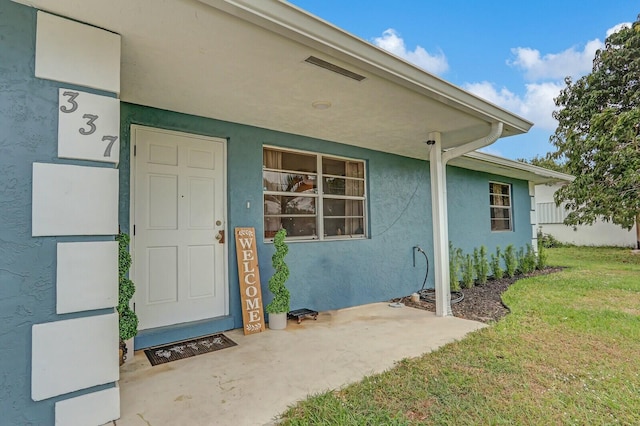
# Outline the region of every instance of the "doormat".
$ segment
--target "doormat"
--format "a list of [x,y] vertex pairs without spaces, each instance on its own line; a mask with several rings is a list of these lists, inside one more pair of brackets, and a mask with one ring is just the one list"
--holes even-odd
[[211,352],[238,345],[236,343],[221,333],[200,337],[185,341],[174,343],[167,345],[149,348],[144,351],[152,366]]

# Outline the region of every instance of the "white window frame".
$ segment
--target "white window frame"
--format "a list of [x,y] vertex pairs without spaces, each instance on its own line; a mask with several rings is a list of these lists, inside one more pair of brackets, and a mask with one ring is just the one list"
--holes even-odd
[[[513,232],[514,228],[513,221],[513,188],[511,184],[502,182],[493,181],[489,181],[489,190],[490,212],[490,228],[491,232]],[[492,213],[494,208],[504,209],[508,210],[509,214],[509,229],[494,230],[492,225],[494,220]],[[509,205],[507,206],[496,205],[492,204],[492,195],[498,195],[503,196],[506,194],[491,192],[491,188],[492,184],[495,184],[507,187],[509,191],[508,193]]]
[[[287,236],[287,240],[304,242],[364,239],[368,239],[368,217],[367,182],[367,161],[360,159],[328,154],[317,152],[286,148],[273,145],[263,145],[263,156],[265,148],[279,151],[312,156],[316,157],[316,174],[317,189],[315,194],[307,195],[316,199],[316,236]],[[363,234],[339,235],[326,236],[324,232],[324,198],[343,199],[347,200],[351,199],[363,201]],[[346,178],[343,176],[338,176],[322,173],[322,162],[323,158],[334,159],[334,160],[358,162],[363,164],[364,177],[356,179],[363,181],[363,196],[334,195],[323,193],[323,177],[331,177]],[[265,195],[278,195],[291,196],[293,193],[274,191],[268,191],[263,188],[263,203]],[[264,237],[265,214],[263,206],[262,216],[263,236],[265,242],[273,242],[273,238]],[[283,169],[268,169],[266,170],[295,173],[302,173],[299,171],[287,170]],[[263,165],[263,171],[266,169]],[[353,178],[345,177],[352,180]]]

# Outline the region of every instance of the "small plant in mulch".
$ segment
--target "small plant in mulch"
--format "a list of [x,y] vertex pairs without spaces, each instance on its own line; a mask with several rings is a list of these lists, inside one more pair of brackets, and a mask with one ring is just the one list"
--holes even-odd
[[473,254],[475,274],[479,284],[482,285],[486,284],[488,276],[489,270],[489,263],[487,257],[486,247],[483,245],[478,249],[474,249],[474,254]]
[[504,276],[504,271],[501,265],[501,260],[502,256],[500,247],[498,245],[496,248],[496,253],[491,255],[490,267],[494,279],[500,279]]
[[470,288],[474,286],[474,268],[473,259],[470,254],[465,254],[467,255],[461,256],[462,278],[462,286],[465,288]]
[[513,244],[509,244],[505,249],[503,256],[506,274],[509,278],[513,278],[515,276],[517,268],[516,252]]

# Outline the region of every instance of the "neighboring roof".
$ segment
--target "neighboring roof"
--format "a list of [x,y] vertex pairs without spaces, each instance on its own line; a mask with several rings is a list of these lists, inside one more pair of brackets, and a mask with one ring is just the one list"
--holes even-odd
[[471,170],[479,171],[514,178],[529,181],[535,184],[558,182],[569,182],[575,180],[574,176],[567,174],[554,171],[526,163],[511,160],[497,156],[475,151],[453,159],[448,163],[451,165]]
[[[422,159],[428,159],[428,148],[423,144],[430,132],[441,132],[443,147],[450,148],[488,135],[492,121],[504,122],[503,137],[528,132],[532,123],[461,89],[286,2],[273,0],[203,0],[198,1],[116,0],[18,0],[34,7],[116,32],[122,35],[121,100],[180,112],[272,129]],[[361,82],[306,62],[310,55],[365,77]],[[314,101],[329,101],[332,107],[324,110],[313,109]]]

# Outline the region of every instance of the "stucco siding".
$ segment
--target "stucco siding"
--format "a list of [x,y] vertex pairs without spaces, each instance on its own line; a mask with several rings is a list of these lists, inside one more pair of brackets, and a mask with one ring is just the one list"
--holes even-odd
[[[433,264],[429,163],[351,146],[227,122],[122,103],[122,145],[120,171],[120,222],[124,229],[129,229],[130,151],[130,124],[137,124],[228,139],[227,175],[228,189],[227,221],[230,234],[237,227],[254,226],[258,235],[263,235],[262,188],[262,146],[267,145],[316,152],[365,160],[367,165],[368,238],[363,240],[291,242],[287,262],[291,271],[289,282],[292,309],[307,307],[318,310],[327,310],[384,300],[408,294],[419,289],[423,282],[426,265],[422,258],[417,257],[417,266],[413,268],[413,247],[418,244],[429,254],[429,261]],[[530,201],[527,182],[450,167],[448,183],[450,236],[455,245],[468,251],[483,244],[493,251],[497,244],[503,247],[511,243],[520,248],[531,242]],[[510,232],[490,232],[489,184],[491,180],[513,184],[514,230]],[[242,327],[234,240],[229,238],[229,259],[230,311],[236,327]],[[272,274],[271,261],[273,245],[258,238],[257,246],[264,299],[267,304],[271,297],[266,283]],[[428,278],[427,287],[434,286],[432,270]]]
[[[516,249],[532,243],[531,226],[531,203],[528,187],[528,182],[497,175],[493,175],[454,167],[447,167],[447,175],[449,238],[455,247],[463,249],[465,253],[472,253],[473,249],[485,245],[490,253],[494,252],[497,245],[504,249],[508,244],[513,244]],[[489,181],[510,184],[512,188],[512,212],[513,230],[496,232],[491,231],[490,218]]]
[[[31,397],[32,325],[81,317],[87,314],[77,313],[56,315],[56,247],[58,242],[106,240],[110,237],[32,237],[32,166],[34,162],[66,164],[80,164],[72,160],[60,160],[57,156],[58,90],[60,83],[35,78],[36,10],[8,1],[0,1],[0,97],[0,230],[0,355],[3,361],[0,367],[0,411],[3,424],[54,424],[54,403],[70,397],[86,394],[86,391],[74,392],[35,403]],[[114,387],[110,384],[94,387],[90,391]],[[93,314],[104,314],[114,309],[93,311]],[[101,167],[105,165],[85,163]]]
[[[258,235],[263,235],[262,188],[262,145],[271,145],[362,159],[366,161],[368,174],[369,238],[364,240],[291,243],[287,262],[292,272],[288,284],[292,294],[292,309],[306,307],[319,310],[334,309],[387,299],[394,296],[410,293],[420,286],[424,277],[424,264],[413,269],[413,245],[420,245],[430,254],[432,245],[428,163],[360,148],[247,126],[128,104],[122,104],[122,145],[120,171],[120,222],[124,229],[129,229],[129,204],[130,124],[138,124],[228,139],[227,179],[228,183],[228,227],[230,234],[235,227],[254,226]],[[242,327],[234,240],[228,238],[229,258],[230,310],[235,320],[235,327]],[[273,245],[258,239],[258,250],[263,292],[266,304],[270,299],[267,282],[272,273],[271,264]],[[245,208],[248,200],[252,207]]]

